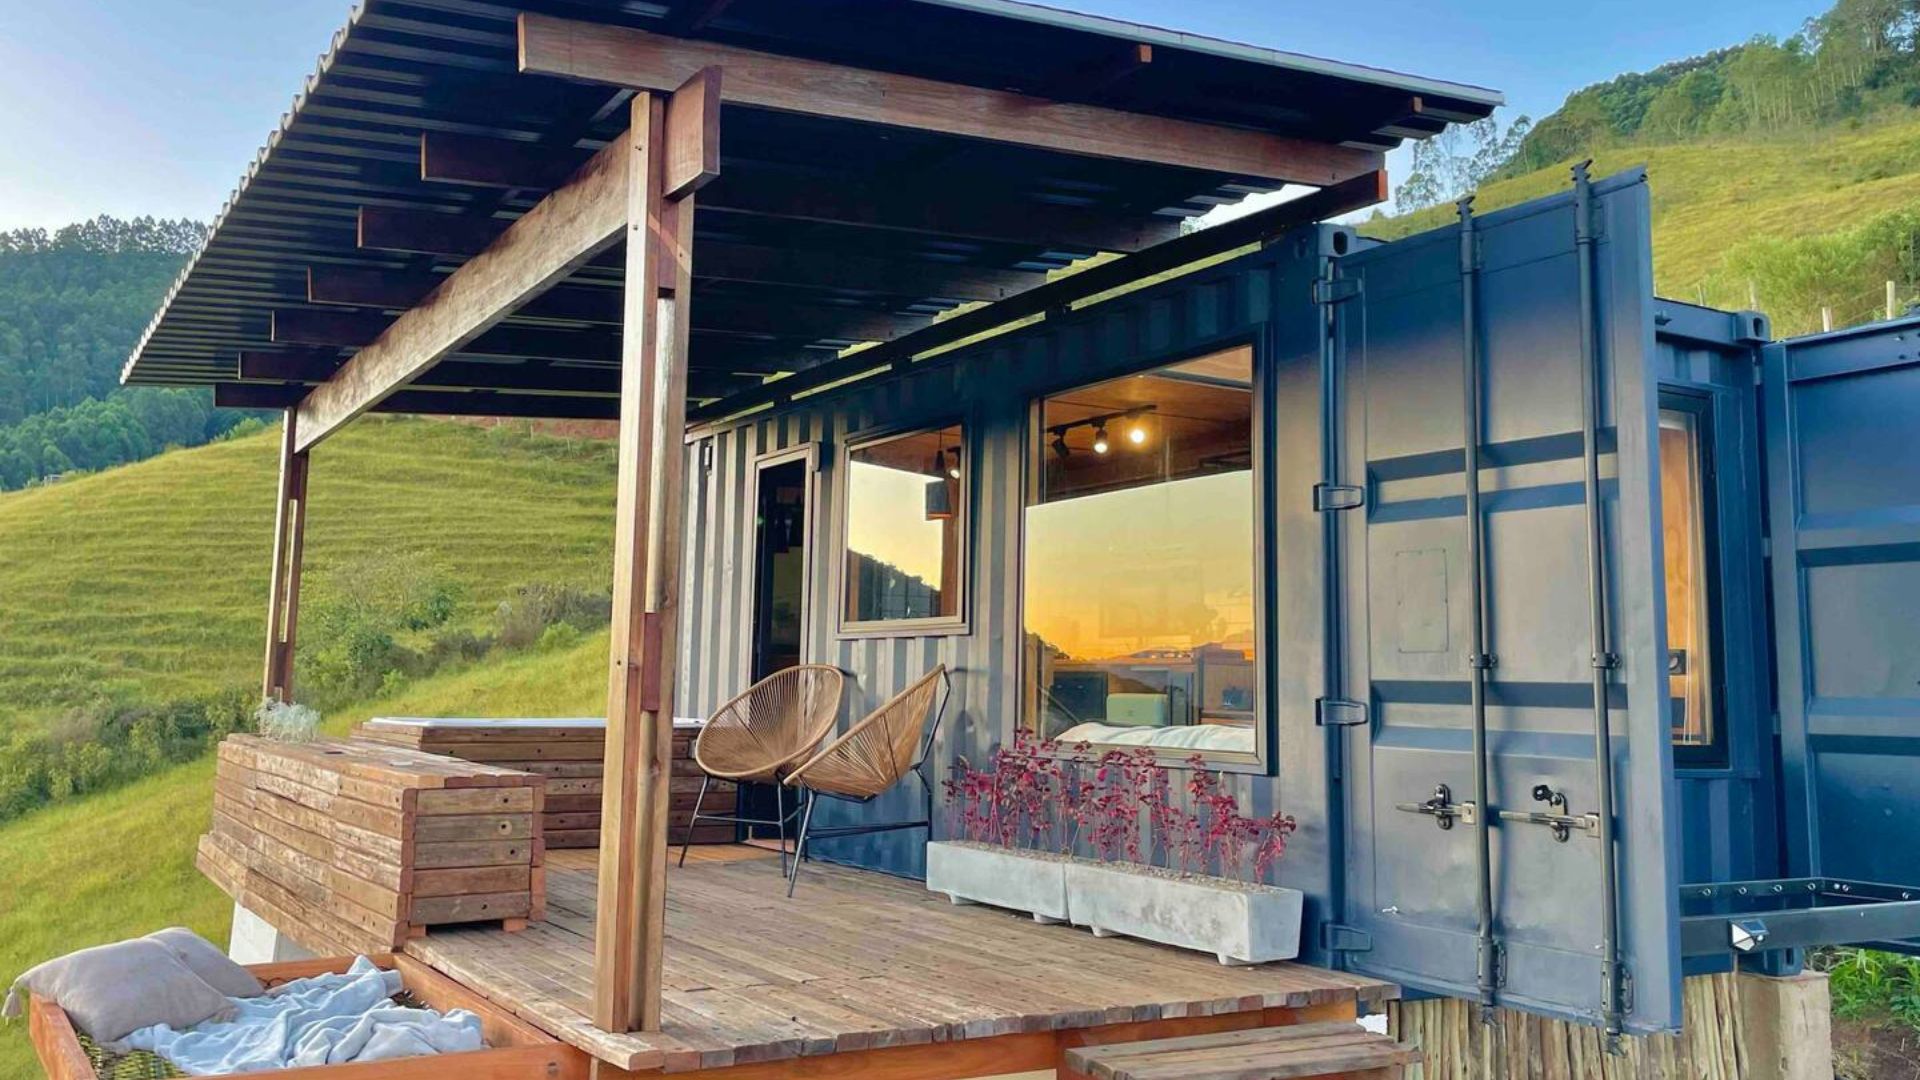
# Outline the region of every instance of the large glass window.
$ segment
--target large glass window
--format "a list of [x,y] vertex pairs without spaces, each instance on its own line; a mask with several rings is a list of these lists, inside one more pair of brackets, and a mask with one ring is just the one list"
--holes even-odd
[[1667,618],[1669,688],[1672,738],[1680,756],[1698,762],[1718,755],[1719,735],[1713,687],[1716,679],[1711,548],[1712,544],[1705,399],[1666,395],[1659,415],[1659,449]]
[[1257,752],[1256,569],[1252,351],[1243,347],[1049,396],[1038,404],[1035,478],[1024,514],[1023,586],[1029,722],[1042,739],[1164,749],[1181,758],[1199,752],[1250,756]]
[[850,449],[845,484],[845,551],[842,630],[906,629],[905,624],[958,624],[961,619],[966,455],[962,428],[959,424],[861,444]]

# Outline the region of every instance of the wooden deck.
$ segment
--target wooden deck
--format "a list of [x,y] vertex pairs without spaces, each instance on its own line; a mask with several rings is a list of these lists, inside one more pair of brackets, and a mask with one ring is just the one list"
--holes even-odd
[[[778,862],[763,848],[696,848],[688,866],[670,873],[663,1031],[645,1035],[609,1035],[591,1025],[595,880],[594,852],[553,852],[548,859],[548,919],[514,935],[491,929],[440,929],[408,943],[405,951],[603,1061],[634,1072],[684,1072],[811,1056],[991,1039],[1010,1048],[1018,1035],[1055,1040],[1053,1033],[1112,1025],[1133,1039],[1173,1033],[1155,1022],[1191,1019],[1194,1031],[1350,1016],[1356,1002],[1375,1004],[1397,995],[1392,985],[1292,963],[1229,969],[1208,956],[1056,926],[984,907],[955,907],[911,881],[811,862],[792,901],[785,898]],[[993,1065],[962,1076],[1048,1066],[1019,1063],[1010,1051],[978,1058]]]

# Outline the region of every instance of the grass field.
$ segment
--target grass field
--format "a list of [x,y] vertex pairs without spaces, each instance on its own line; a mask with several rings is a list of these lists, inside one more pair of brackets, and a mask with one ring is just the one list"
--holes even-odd
[[[1664,296],[1699,301],[1704,286],[1706,303],[1735,309],[1749,306],[1744,284],[1713,279],[1731,245],[1753,236],[1787,238],[1832,231],[1893,209],[1920,204],[1920,119],[1903,119],[1869,126],[1839,128],[1763,140],[1719,140],[1667,146],[1641,145],[1606,149],[1594,154],[1594,175],[1601,176],[1638,165],[1647,165],[1652,195],[1656,289]],[[1476,197],[1475,209],[1484,212],[1568,189],[1570,173],[1564,164],[1484,186]],[[1450,223],[1456,211],[1449,205],[1361,227],[1365,234],[1391,239]],[[1798,333],[1810,327],[1787,327]]]
[[[210,815],[212,762],[209,757],[114,791],[43,810],[0,827],[0,960],[0,985],[36,962],[74,949],[183,924],[224,946],[232,903],[193,868],[193,851]],[[594,715],[604,709],[608,639],[601,632],[566,650],[490,659],[483,666],[421,680],[398,694],[328,718],[326,728],[337,733],[370,715]],[[23,1024],[0,1026],[0,1077],[30,1077],[37,1070]]]
[[[278,429],[48,486],[0,496],[0,619],[0,730],[18,729],[105,693],[133,694],[150,702],[257,681],[269,567]],[[339,560],[380,552],[420,551],[465,587],[469,619],[486,614],[518,585],[545,582],[605,587],[610,575],[613,455],[610,443],[531,436],[522,430],[385,418],[355,425],[313,451],[305,566],[309,584]]]

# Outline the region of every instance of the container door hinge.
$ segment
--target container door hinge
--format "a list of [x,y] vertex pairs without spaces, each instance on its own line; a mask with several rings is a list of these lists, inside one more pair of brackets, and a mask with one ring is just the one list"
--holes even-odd
[[1361,952],[1370,951],[1372,947],[1371,935],[1357,928],[1348,925],[1330,922],[1321,925],[1322,948],[1330,952]]
[[1355,700],[1323,697],[1315,700],[1315,717],[1317,725],[1340,727],[1365,726],[1370,719],[1367,703]]
[[1313,299],[1315,303],[1325,305],[1335,304],[1356,298],[1360,293],[1360,278],[1321,278],[1313,281]]
[[1490,949],[1493,968],[1489,984],[1495,987],[1503,987],[1507,985],[1507,950],[1504,944],[1495,941]]
[[1315,483],[1313,490],[1313,507],[1316,511],[1325,512],[1355,509],[1364,505],[1366,490],[1363,486],[1323,483]]

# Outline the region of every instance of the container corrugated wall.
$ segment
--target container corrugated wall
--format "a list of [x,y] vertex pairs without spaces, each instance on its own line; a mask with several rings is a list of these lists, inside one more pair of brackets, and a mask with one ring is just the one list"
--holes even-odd
[[[841,727],[859,718],[939,662],[956,672],[935,760],[942,777],[957,757],[984,762],[1017,722],[1021,649],[1019,547],[1029,451],[1028,404],[1037,396],[1187,355],[1263,339],[1274,300],[1276,255],[1256,253],[1206,271],[968,347],[961,355],[917,374],[850,391],[711,435],[690,447],[687,574],[683,603],[681,713],[702,715],[745,687],[749,675],[754,555],[752,492],[757,461],[811,442],[819,444],[819,471],[810,511],[811,571],[804,659],[838,665],[851,674]],[[836,631],[841,531],[839,482],[846,444],[870,434],[930,426],[964,420],[972,465],[967,544],[966,633],[842,638]],[[918,876],[923,867],[922,835],[907,832],[832,840],[821,855],[888,871]],[[864,809],[828,800],[816,817],[822,825],[846,824],[855,815],[874,821],[917,817],[918,793],[908,783]],[[1240,776],[1230,780],[1253,812],[1271,812],[1280,802],[1273,780]]]

